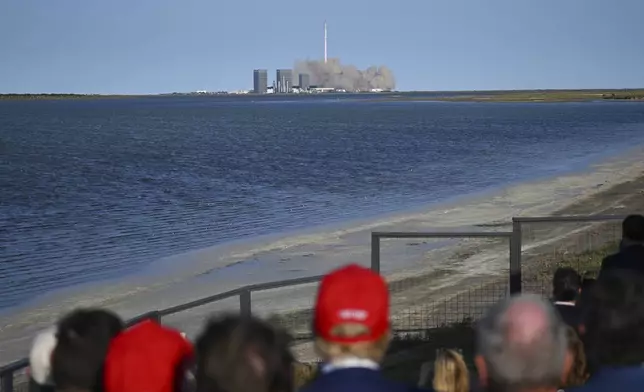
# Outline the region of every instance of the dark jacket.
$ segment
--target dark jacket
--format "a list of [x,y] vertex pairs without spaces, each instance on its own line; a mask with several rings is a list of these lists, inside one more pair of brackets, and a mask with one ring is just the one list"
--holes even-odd
[[55,387],[51,386],[43,385],[38,384],[34,379],[30,377],[29,380],[29,389],[28,387],[29,392],[55,392]]
[[413,387],[407,386],[385,378],[380,371],[363,368],[344,368],[321,374],[307,386],[300,390],[300,392],[414,392],[429,391]]
[[574,388],[566,389],[566,392],[603,392],[607,391],[622,392],[640,392],[644,390],[644,367],[636,367],[614,368],[601,370],[596,373],[582,386]]
[[644,245],[638,244],[622,247],[618,253],[605,257],[601,266],[600,274],[608,270],[615,269],[629,269],[644,274]]
[[580,322],[580,307],[563,304],[559,304],[555,303],[555,307],[559,313],[562,319],[567,325],[571,327],[577,331],[577,328]]

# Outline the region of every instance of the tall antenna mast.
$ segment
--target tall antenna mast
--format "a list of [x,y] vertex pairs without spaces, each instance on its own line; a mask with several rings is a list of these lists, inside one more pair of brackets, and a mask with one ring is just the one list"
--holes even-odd
[[324,24],[324,62],[326,65],[327,61],[327,24],[325,19]]

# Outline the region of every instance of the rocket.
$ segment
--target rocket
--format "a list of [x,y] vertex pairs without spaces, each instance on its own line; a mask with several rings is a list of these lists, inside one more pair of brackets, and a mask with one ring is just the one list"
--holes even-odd
[[324,24],[324,62],[326,65],[327,61],[327,23],[325,19]]

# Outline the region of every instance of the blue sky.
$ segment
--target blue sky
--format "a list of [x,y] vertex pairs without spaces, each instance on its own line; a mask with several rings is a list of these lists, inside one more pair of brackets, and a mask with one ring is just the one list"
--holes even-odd
[[0,0],[0,92],[156,93],[178,91],[252,89],[252,69],[268,68],[271,81],[276,68],[291,68],[296,59],[319,58],[323,55],[322,26],[325,18],[329,25],[329,55],[362,68],[371,65],[386,65],[393,69],[399,90],[435,90],[644,87],[644,0],[328,0],[321,2],[285,0]]

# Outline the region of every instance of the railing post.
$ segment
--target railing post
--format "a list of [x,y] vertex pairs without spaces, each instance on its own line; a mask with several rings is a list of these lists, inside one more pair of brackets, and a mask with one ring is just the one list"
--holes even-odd
[[161,324],[161,316],[159,311],[157,310],[158,311],[153,311],[150,318],[154,321],[160,324]]
[[521,293],[522,289],[521,257],[522,241],[522,228],[521,221],[513,217],[513,227],[512,236],[510,239],[510,274],[509,278],[510,294],[514,294]]
[[239,298],[240,300],[240,315],[243,317],[250,317],[252,313],[251,306],[251,291],[247,289],[245,289],[240,292]]
[[4,392],[13,392],[13,382],[14,376],[12,371],[8,371],[8,372],[0,374],[0,383],[1,391]]
[[376,233],[372,233],[371,238],[371,269],[375,272],[380,273],[380,237]]

